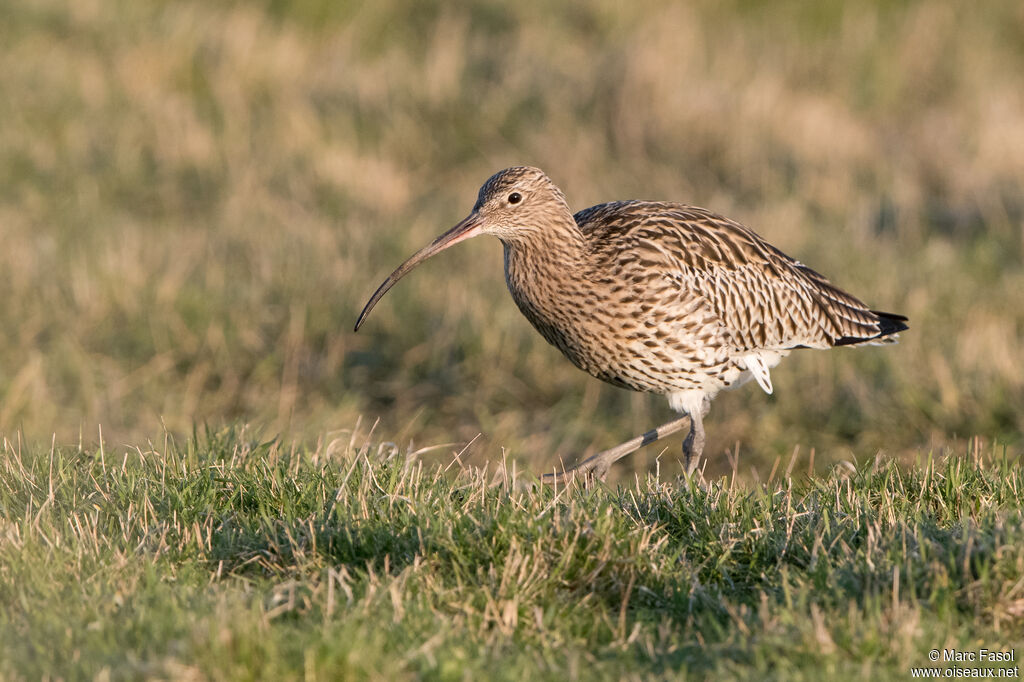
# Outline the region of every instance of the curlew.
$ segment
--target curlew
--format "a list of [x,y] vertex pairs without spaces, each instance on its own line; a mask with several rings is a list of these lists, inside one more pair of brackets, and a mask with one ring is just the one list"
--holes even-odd
[[872,310],[815,271],[781,252],[747,227],[704,209],[677,203],[629,200],[598,205],[573,214],[561,190],[537,167],[512,167],[496,173],[481,187],[474,209],[466,218],[405,261],[375,291],[355,323],[357,332],[374,306],[397,281],[423,261],[457,243],[482,234],[495,235],[503,244],[506,283],[515,303],[540,334],[581,370],[618,387],[666,395],[671,407],[684,416],[545,479],[559,481],[577,473],[602,480],[613,461],[690,424],[683,446],[685,470],[689,476],[698,468],[705,441],[703,421],[716,394],[754,379],[767,394],[773,391],[770,370],[792,350],[891,342],[907,327],[905,316]]

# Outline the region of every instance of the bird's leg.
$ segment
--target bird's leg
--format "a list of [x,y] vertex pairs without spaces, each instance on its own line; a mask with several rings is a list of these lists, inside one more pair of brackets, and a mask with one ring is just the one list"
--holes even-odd
[[710,408],[710,401],[706,397],[700,407],[690,414],[691,428],[683,443],[684,463],[685,472],[688,477],[692,475],[699,466],[705,442],[705,432],[703,426],[703,418],[708,412]]
[[[682,429],[685,424],[690,421],[690,417],[684,416],[647,432],[637,437],[608,450],[598,453],[569,469],[554,473],[544,474],[540,479],[545,483],[563,483],[579,476],[587,481],[594,480],[603,480],[611,466],[614,462],[634,452],[643,446],[657,441]],[[701,445],[703,445],[703,432],[701,428]]]

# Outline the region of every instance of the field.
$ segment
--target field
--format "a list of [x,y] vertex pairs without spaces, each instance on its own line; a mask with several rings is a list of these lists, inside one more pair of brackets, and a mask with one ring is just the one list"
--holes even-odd
[[[0,5],[0,678],[446,677],[818,677],[824,668],[846,677],[903,678],[935,648],[1024,648],[1024,502],[1019,472],[1024,418],[1024,13],[1017,2],[610,2],[428,2],[28,0]],[[504,291],[499,243],[485,238],[460,245],[409,276],[384,299],[358,335],[350,331],[362,304],[397,263],[465,216],[489,174],[515,163],[543,167],[577,209],[616,198],[688,201],[736,218],[878,308],[908,315],[911,326],[897,346],[796,353],[774,370],[772,397],[751,386],[718,397],[707,420],[707,490],[678,480],[679,436],[621,462],[606,486],[591,491],[535,489],[531,476],[610,446],[674,417],[662,398],[620,391],[581,374],[533,331]]]

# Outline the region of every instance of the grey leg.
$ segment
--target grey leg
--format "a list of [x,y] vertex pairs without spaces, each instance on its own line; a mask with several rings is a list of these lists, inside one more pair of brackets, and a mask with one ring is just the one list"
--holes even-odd
[[698,469],[705,443],[705,433],[703,425],[703,418],[708,412],[710,408],[710,401],[705,399],[700,409],[690,416],[691,427],[683,445],[685,475],[690,476]]
[[[585,482],[589,482],[593,480],[603,480],[612,463],[630,454],[645,445],[652,443],[680,430],[691,418],[684,416],[665,424],[620,445],[597,454],[569,469],[558,472],[546,474],[541,477],[542,482],[549,483],[563,483],[569,481],[578,476]],[[703,445],[703,431],[701,427],[701,448]],[[691,427],[691,434],[687,440],[691,439],[693,432]]]

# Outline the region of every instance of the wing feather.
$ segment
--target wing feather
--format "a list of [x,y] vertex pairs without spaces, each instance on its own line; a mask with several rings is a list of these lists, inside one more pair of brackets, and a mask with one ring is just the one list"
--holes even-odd
[[777,249],[745,226],[703,209],[685,205],[654,202],[630,201],[599,205],[576,214],[576,221],[599,257],[595,261],[625,277],[628,270],[640,268],[643,281],[650,281],[653,273],[687,291],[698,295],[711,315],[722,325],[737,350],[782,350],[799,347],[825,348],[837,345],[890,341],[882,338],[907,328],[904,317],[870,310],[863,302],[832,284],[827,278]]

